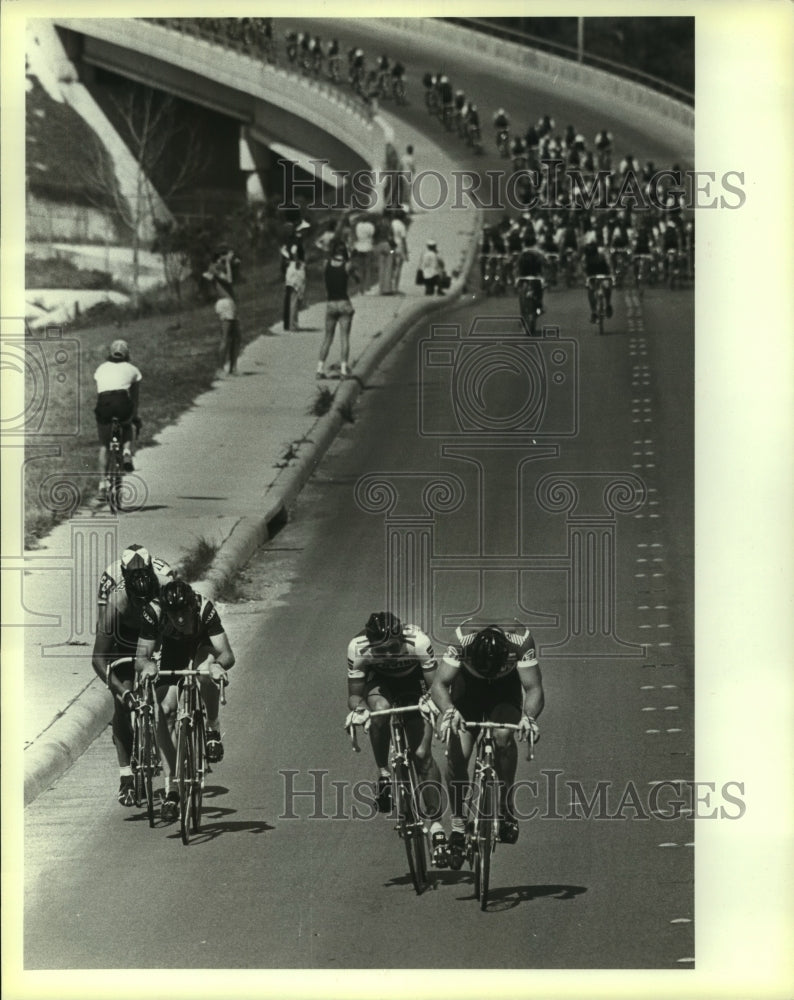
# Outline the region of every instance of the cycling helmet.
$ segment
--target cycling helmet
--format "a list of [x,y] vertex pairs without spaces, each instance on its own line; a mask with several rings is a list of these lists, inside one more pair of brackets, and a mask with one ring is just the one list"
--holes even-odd
[[111,345],[109,357],[115,360],[129,360],[130,352],[127,342],[121,339],[116,339]]
[[121,559],[121,574],[127,591],[133,598],[144,601],[148,601],[157,595],[158,583],[154,570],[151,557],[147,549],[142,546],[135,544],[124,550]]
[[180,579],[170,581],[164,585],[160,593],[160,601],[167,613],[176,613],[189,607],[195,602],[195,593],[187,582]]
[[169,581],[160,591],[160,602],[171,624],[181,633],[185,635],[194,634],[197,629],[198,621],[196,613],[197,609],[197,596],[190,586],[186,581],[178,579]]
[[485,628],[476,634],[472,640],[470,658],[472,666],[483,677],[492,678],[499,674],[506,664],[510,651],[510,644],[503,630],[497,626],[493,625]]
[[385,611],[371,613],[364,628],[365,634],[371,646],[379,646],[390,645],[402,639],[402,623],[393,613]]

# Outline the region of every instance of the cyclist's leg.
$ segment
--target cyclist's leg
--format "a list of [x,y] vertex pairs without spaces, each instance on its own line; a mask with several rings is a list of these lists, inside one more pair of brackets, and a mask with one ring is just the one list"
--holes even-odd
[[[377,802],[379,811],[388,812],[391,808],[391,782],[389,764],[390,730],[388,717],[384,716],[371,719],[369,734],[373,755],[378,772]],[[391,691],[381,678],[374,676],[367,681],[364,693],[369,711],[385,710],[392,707],[394,699]]]
[[[113,714],[111,728],[119,769],[119,780],[118,801],[124,806],[133,806],[135,799],[133,778],[130,764],[133,738],[131,713],[120,703],[119,698],[113,697]],[[123,690],[132,690],[134,678],[134,666],[130,663],[117,668],[114,672],[116,678]],[[116,658],[135,655],[135,644],[118,639],[113,652]]]
[[[513,730],[494,730],[495,754],[494,764],[500,783],[500,812],[503,818],[500,829],[500,839],[508,843],[514,843],[518,835],[518,824],[514,817],[512,792],[515,781],[518,753]],[[521,718],[522,690],[517,671],[513,672],[492,686],[487,716],[491,721],[517,724]]]
[[[207,755],[210,763],[218,763],[223,759],[224,751],[221,736],[219,713],[220,713],[220,687],[209,677],[199,677],[199,684],[207,715]],[[209,657],[214,655],[214,650],[210,644],[202,644],[196,651],[192,658],[191,669],[195,669]]]
[[134,452],[133,443],[134,438],[133,429],[131,422],[126,422],[121,424],[122,436],[121,434],[122,451],[122,459],[126,471],[133,471],[132,466],[132,457]]
[[99,442],[98,461],[99,485],[99,499],[103,499],[106,496],[109,483],[107,475],[108,451],[111,433],[111,423],[106,423],[97,419],[97,433]]

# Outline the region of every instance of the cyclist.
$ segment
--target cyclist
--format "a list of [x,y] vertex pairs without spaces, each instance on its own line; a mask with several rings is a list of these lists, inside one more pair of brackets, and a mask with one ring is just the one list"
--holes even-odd
[[122,552],[121,558],[108,566],[100,579],[97,596],[97,628],[92,657],[92,665],[97,675],[106,685],[114,697],[112,733],[116,748],[120,779],[118,798],[120,804],[128,807],[134,805],[134,782],[130,766],[132,739],[130,711],[136,704],[132,691],[134,671],[132,663],[110,670],[110,664],[121,657],[134,657],[141,625],[143,607],[159,593],[161,587],[175,577],[174,571],[163,560],[153,559],[143,546],[134,543]]
[[[587,293],[591,314],[591,322],[595,323],[598,319],[596,308],[596,296],[595,283],[592,279],[598,277],[612,275],[611,267],[603,249],[594,241],[585,245],[582,264],[587,284]],[[605,286],[606,316],[611,319],[613,313],[611,302],[611,283]]]
[[[207,713],[206,750],[208,763],[219,763],[224,755],[219,723],[220,681],[227,679],[227,671],[235,664],[235,657],[217,611],[212,603],[196,592],[184,581],[176,579],[163,586],[157,598],[145,605],[142,612],[142,623],[137,644],[135,670],[141,675],[157,678],[158,666],[152,657],[156,647],[160,641],[163,670],[206,669],[208,674],[198,678]],[[175,774],[176,764],[173,736],[177,705],[177,685],[169,680],[167,689],[161,699],[162,715],[165,719],[168,734],[160,746],[169,764],[171,774]],[[161,813],[163,820],[174,820],[178,813],[179,791],[170,788],[170,779],[166,776],[166,796]]]
[[477,145],[480,141],[481,136],[479,114],[478,108],[476,104],[469,104],[467,112],[465,116],[465,125],[466,133],[470,141],[473,145]]
[[[392,806],[390,774],[388,764],[390,729],[387,715],[370,719],[369,712],[418,703],[430,688],[437,669],[437,662],[429,637],[416,626],[402,623],[391,611],[381,611],[370,614],[364,628],[349,643],[347,657],[348,714],[344,723],[347,729],[356,724],[368,725],[370,740],[378,772],[377,806],[380,812],[389,812]],[[447,867],[447,841],[441,821],[443,806],[440,795],[441,783],[440,772],[431,752],[432,726],[418,714],[405,716],[405,727],[422,788],[423,803],[430,822],[433,861],[436,867]]]
[[[391,78],[390,91],[393,97],[397,98],[399,89],[404,87],[404,82],[405,68],[403,64],[396,60],[391,67],[390,74]],[[402,92],[404,98],[404,88]]]
[[594,142],[597,154],[598,168],[602,170],[610,170],[611,166],[613,142],[612,134],[606,129],[602,129],[596,134]]
[[442,120],[446,123],[452,124],[454,93],[452,84],[447,75],[444,74],[440,76],[438,83],[438,92],[442,116]]
[[[430,693],[422,705],[429,716],[438,712],[437,734],[440,739],[448,739],[447,777],[452,813],[452,827],[449,843],[450,868],[459,869],[463,864],[465,848],[464,797],[468,782],[468,764],[476,737],[463,723],[486,720],[521,725],[520,739],[527,738],[531,730],[536,740],[539,732],[536,720],[544,707],[544,693],[534,640],[528,628],[523,633],[509,632],[497,625],[490,625],[474,633],[464,635],[460,627],[456,631],[458,643],[449,646],[440,663]],[[495,730],[495,766],[501,786],[499,841],[512,844],[518,839],[518,826],[511,794],[517,763],[517,750],[512,730]]]
[[523,301],[524,296],[528,294],[533,283],[536,302],[536,309],[537,315],[541,315],[545,310],[543,306],[543,286],[542,281],[533,282],[520,279],[542,278],[547,266],[547,260],[545,255],[538,246],[534,233],[527,232],[524,238],[523,245],[516,263],[516,282],[519,292],[519,302]]
[[458,135],[462,137],[464,132],[464,110],[467,106],[467,102],[464,90],[458,89],[455,93],[453,102],[454,106],[454,118]]
[[500,153],[505,156],[509,155],[509,117],[503,108],[500,107],[493,116],[493,124],[495,131],[495,141]]
[[98,460],[100,479],[97,501],[103,504],[107,499],[108,482],[107,475],[108,448],[110,444],[112,421],[114,417],[120,421],[122,437],[122,461],[124,470],[130,472],[134,470],[133,459],[133,424],[140,424],[138,414],[139,384],[142,379],[142,372],[130,362],[130,351],[126,341],[119,339],[112,342],[107,360],[98,366],[94,374],[97,390],[97,401],[95,409],[98,437],[100,446]]
[[334,38],[329,43],[327,52],[328,74],[333,80],[338,80],[340,73],[340,47],[338,39]]

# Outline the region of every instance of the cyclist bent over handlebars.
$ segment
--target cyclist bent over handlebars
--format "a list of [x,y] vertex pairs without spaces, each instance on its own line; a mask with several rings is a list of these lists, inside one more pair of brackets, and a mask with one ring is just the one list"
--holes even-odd
[[[465,843],[464,798],[469,782],[468,767],[477,734],[466,729],[465,723],[484,720],[521,725],[520,738],[528,737],[531,730],[536,741],[539,730],[535,721],[544,707],[544,693],[534,640],[528,628],[520,633],[507,632],[499,626],[492,625],[465,636],[459,627],[456,631],[459,644],[450,645],[441,661],[430,692],[431,704],[438,712],[437,733],[440,739],[448,739],[447,780],[451,800],[452,830],[449,840],[450,866],[458,870],[464,862]],[[504,843],[514,844],[519,836],[511,792],[517,767],[517,751],[513,731],[498,729],[494,731],[495,749],[495,766],[501,787],[499,839]]]
[[[198,678],[207,712],[206,748],[208,763],[220,763],[224,753],[219,724],[220,682],[227,679],[226,671],[234,665],[235,659],[219,615],[212,602],[195,592],[185,581],[175,580],[163,587],[158,598],[144,608],[136,655],[135,669],[142,676],[152,676],[157,683],[158,667],[152,658],[157,641],[162,640],[162,670],[206,669],[207,674]],[[164,693],[158,685],[158,697],[167,722],[170,739],[164,741],[162,748],[173,776],[176,768],[176,753],[173,737],[177,706],[177,678],[168,678],[163,681],[169,687]],[[179,791],[170,788],[170,781],[166,781],[166,797],[162,809],[162,819],[173,820],[178,815]]]
[[[352,639],[348,647],[348,714],[344,726],[369,723],[369,734],[378,774],[378,810],[387,813],[392,807],[390,773],[388,768],[390,733],[388,716],[369,718],[369,712],[417,703],[432,683],[437,664],[429,637],[414,625],[404,624],[390,611],[371,613],[363,630]],[[404,716],[405,729],[422,788],[423,805],[430,822],[433,861],[436,867],[447,867],[446,837],[442,826],[441,774],[431,752],[432,728],[418,713]]]

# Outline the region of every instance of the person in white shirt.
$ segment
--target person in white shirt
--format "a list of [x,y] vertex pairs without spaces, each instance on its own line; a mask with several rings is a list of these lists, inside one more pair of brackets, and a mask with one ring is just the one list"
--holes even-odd
[[237,374],[237,362],[241,340],[236,303],[230,295],[224,294],[217,301],[215,305],[215,311],[220,321],[221,327],[221,335],[219,349],[220,375],[224,374],[227,361],[229,374],[233,375]]
[[285,278],[285,283],[290,292],[288,309],[289,331],[300,331],[298,323],[299,311],[303,303],[306,285],[306,273],[303,261],[297,259],[290,261]]
[[112,422],[114,416],[122,425],[122,460],[125,471],[133,471],[133,424],[140,426],[138,414],[139,386],[143,376],[140,370],[130,362],[130,352],[126,341],[118,339],[112,343],[108,359],[97,368],[94,374],[98,394],[95,412],[99,442],[99,467],[100,482],[97,501],[105,502],[109,485],[106,474]]
[[407,243],[407,228],[405,223],[406,213],[405,206],[402,206],[391,221],[391,235],[394,247],[394,253],[391,286],[390,292],[394,294],[399,293],[399,285],[403,263],[409,258]]
[[374,244],[375,226],[364,214],[355,223],[353,231],[354,235],[353,252],[353,264],[360,277],[362,293],[366,291],[371,283],[371,272]]

